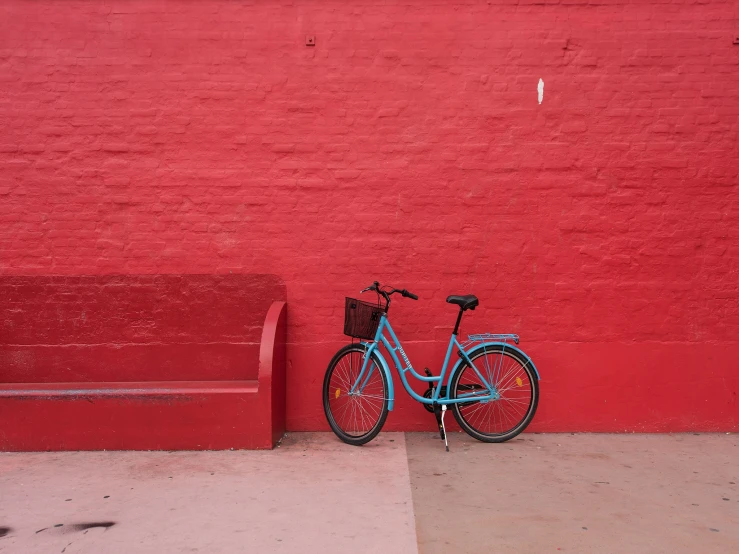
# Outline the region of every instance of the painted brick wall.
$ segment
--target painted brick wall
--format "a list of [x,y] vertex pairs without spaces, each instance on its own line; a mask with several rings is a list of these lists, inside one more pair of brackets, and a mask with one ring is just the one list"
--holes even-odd
[[[438,368],[455,310],[443,302],[447,294],[474,292],[482,306],[463,322],[462,331],[518,332],[542,373],[542,399],[533,430],[736,430],[739,425],[739,290],[739,45],[739,14],[736,1],[449,1],[410,0],[30,2],[9,0],[0,3],[0,269],[3,275],[273,272],[286,280],[289,306],[288,426],[292,429],[325,429],[319,389],[329,356],[342,342],[343,299],[376,279],[413,290],[422,300],[395,302],[391,317],[416,366]],[[432,417],[401,392],[388,429],[432,429]],[[543,104],[537,104],[536,85],[545,82]],[[316,47],[305,46],[306,35],[316,35]]]

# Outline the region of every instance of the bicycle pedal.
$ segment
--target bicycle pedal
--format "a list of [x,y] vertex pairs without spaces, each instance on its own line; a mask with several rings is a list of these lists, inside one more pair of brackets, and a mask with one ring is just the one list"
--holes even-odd
[[[428,388],[424,392],[423,396],[426,398],[431,399],[433,395],[435,387],[433,381],[428,381]],[[424,403],[423,406],[426,411],[433,413],[434,411],[433,406],[430,404]],[[432,374],[428,368],[424,368],[424,371],[427,377],[431,377]]]
[[[433,386],[430,385],[428,389],[424,392],[423,396],[426,398],[431,399],[433,394],[434,390]],[[433,413],[433,407],[431,404],[427,403],[423,403],[422,405],[424,409],[430,413]]]

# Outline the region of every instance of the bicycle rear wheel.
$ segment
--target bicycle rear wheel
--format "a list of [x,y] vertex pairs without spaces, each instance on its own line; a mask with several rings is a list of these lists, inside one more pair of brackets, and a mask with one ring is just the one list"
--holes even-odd
[[362,445],[372,440],[380,431],[388,415],[388,386],[386,376],[380,364],[379,359],[374,352],[368,363],[362,381],[366,385],[356,389],[354,393],[350,392],[358,378],[368,347],[361,344],[351,344],[340,349],[330,362],[325,375],[323,387],[323,401],[324,411],[329,424],[336,435],[343,441],[352,445]]
[[[455,418],[464,431],[474,438],[484,442],[503,442],[509,440],[522,432],[534,417],[538,405],[539,393],[538,380],[528,360],[522,357],[518,352],[495,345],[473,351],[470,358],[483,377],[496,388],[500,396],[498,400],[464,402],[452,404]],[[458,369],[451,381],[450,398],[463,397],[472,390],[485,389],[476,371],[465,361]]]

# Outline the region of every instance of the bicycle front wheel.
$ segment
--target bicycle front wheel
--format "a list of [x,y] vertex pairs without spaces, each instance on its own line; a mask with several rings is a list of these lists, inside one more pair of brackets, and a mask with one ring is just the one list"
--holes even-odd
[[380,431],[388,415],[388,388],[387,379],[376,354],[372,354],[361,381],[355,386],[367,353],[368,346],[360,344],[351,344],[340,349],[329,364],[324,380],[323,389],[323,403],[325,415],[332,430],[343,441],[352,445],[362,445],[372,440]]
[[[518,352],[495,345],[476,350],[469,357],[486,381],[495,387],[499,395],[498,400],[464,402],[452,404],[454,415],[461,428],[471,436],[483,442],[503,442],[511,439],[523,431],[533,418],[538,405],[539,395],[538,380],[528,360],[523,358]],[[468,363],[463,362],[451,380],[451,398],[463,397],[476,390],[486,389],[477,373]]]

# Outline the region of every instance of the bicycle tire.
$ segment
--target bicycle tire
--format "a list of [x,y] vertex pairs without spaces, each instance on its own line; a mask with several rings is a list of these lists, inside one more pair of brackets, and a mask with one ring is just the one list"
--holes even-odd
[[[363,399],[356,396],[352,397],[347,394],[342,400],[355,403],[350,409],[349,404],[345,404],[342,413],[359,414],[363,422],[371,416],[376,416],[376,420],[366,432],[358,434],[352,434],[337,421],[338,412],[343,408],[336,405],[342,396],[342,388],[346,388],[351,377],[332,378],[337,370],[342,371],[347,371],[347,364],[341,365],[349,359],[348,371],[351,372],[366,354],[368,347],[362,344],[350,344],[340,349],[333,357],[326,371],[323,386],[323,404],[325,416],[332,430],[340,440],[350,445],[359,446],[365,444],[375,438],[382,428],[388,415],[388,387],[387,378],[383,370],[378,356],[373,352],[371,362],[375,364],[373,375],[379,375],[379,382],[377,379],[367,385],[373,393],[370,403],[363,404]],[[355,353],[360,355],[358,360],[350,360]],[[343,421],[347,418],[338,418]]]
[[[510,348],[506,349],[498,344],[493,346],[479,347],[471,353],[470,358],[473,362],[483,356],[498,354],[502,357],[507,357],[514,361],[527,377],[530,385],[530,401],[523,418],[510,429],[500,433],[486,432],[475,427],[470,421],[470,411],[464,412],[462,410],[478,404],[484,405],[478,402],[464,403],[464,407],[457,403],[452,404],[454,416],[461,428],[472,437],[483,442],[495,443],[508,441],[518,435],[529,425],[537,410],[539,399],[539,386],[538,379],[528,360],[523,358],[520,353]],[[468,369],[474,372],[465,360],[459,367],[455,373],[450,384],[451,388],[450,398],[457,398],[457,392],[463,375]],[[495,403],[500,403],[504,398],[500,400],[488,401],[487,406],[494,411],[497,407]],[[509,384],[518,383],[520,375]],[[523,378],[520,383],[517,388],[523,388]],[[500,388],[501,381],[497,381],[495,386]],[[496,417],[488,415],[488,422]],[[484,421],[484,416],[481,420],[478,413],[478,420]],[[477,410],[481,409],[478,405]],[[516,402],[520,402],[517,398]]]

